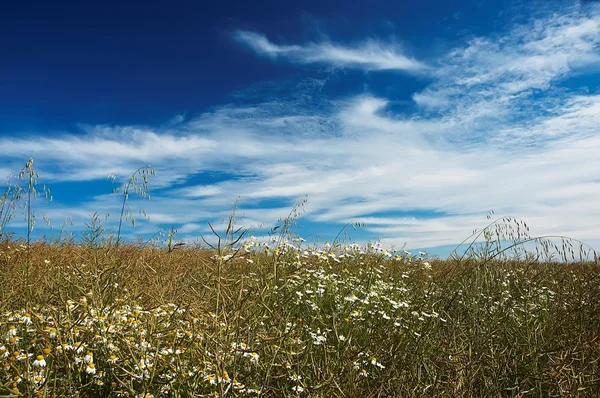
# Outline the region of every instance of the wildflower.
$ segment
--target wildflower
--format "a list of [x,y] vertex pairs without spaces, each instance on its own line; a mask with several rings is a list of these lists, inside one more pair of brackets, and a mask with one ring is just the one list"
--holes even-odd
[[380,369],[384,369],[385,367],[385,366],[378,362],[376,358],[372,358],[371,360],[371,364],[380,368]]
[[70,345],[66,343],[62,343],[60,346],[56,347],[57,351],[68,351],[73,349],[74,348]]
[[7,338],[13,337],[17,335],[17,331],[14,325],[10,325],[8,330],[7,333]]
[[115,364],[118,360],[119,359],[115,356],[117,355],[112,354],[107,360],[108,363],[111,364]]
[[237,391],[241,391],[245,389],[245,385],[239,382],[235,379],[233,381],[233,389]]
[[212,375],[206,375],[205,378],[205,380],[209,382],[209,384],[214,385],[216,385],[216,381],[214,376]]
[[38,355],[36,359],[33,363],[33,367],[44,367],[46,366],[46,362],[43,356],[42,355]]
[[344,298],[346,302],[347,301],[350,302],[354,302],[358,300],[358,298],[355,294],[351,294],[351,295]]
[[246,343],[242,342],[238,343],[232,343],[232,348],[234,349],[245,350],[249,347],[248,346]]
[[98,386],[102,386],[104,385],[104,381],[103,383],[102,379],[104,375],[102,371],[100,371],[95,375],[94,376],[94,384],[96,384]]
[[320,330],[321,329],[317,330],[317,333],[310,333],[312,338],[313,338],[313,344],[316,345],[320,345],[324,344],[327,340],[326,336],[323,333],[322,335]]
[[292,386],[292,390],[297,393],[303,392],[304,390],[305,389],[301,386],[297,385],[293,387]]
[[37,374],[34,378],[33,380],[36,385],[40,385],[44,383],[45,379],[41,374]]
[[93,354],[92,352],[88,352],[87,355],[84,356],[84,362],[87,363],[92,363],[93,361]]
[[227,371],[225,369],[223,372],[222,382],[223,381],[227,383],[229,383],[231,380],[229,376]]
[[80,354],[85,350],[85,345],[83,343],[79,342],[77,343],[75,343],[74,346],[77,353]]
[[30,325],[32,324],[31,315],[28,313],[26,313],[21,319],[22,323],[26,325]]
[[96,370],[95,365],[93,362],[89,362],[87,365],[86,369],[86,373],[91,375],[96,374]]
[[302,376],[295,374],[291,376],[288,378],[292,381],[297,382],[301,380],[302,378]]
[[252,353],[246,353],[245,352],[244,357],[250,357],[250,362],[254,364],[257,364],[259,359],[259,355],[255,352],[250,352]]
[[366,369],[361,369],[359,373],[360,378],[361,377],[366,377],[364,378],[368,377],[368,371],[367,373]]
[[141,358],[140,361],[136,366],[137,369],[141,369],[141,370],[153,367],[149,360],[146,356],[145,356]]

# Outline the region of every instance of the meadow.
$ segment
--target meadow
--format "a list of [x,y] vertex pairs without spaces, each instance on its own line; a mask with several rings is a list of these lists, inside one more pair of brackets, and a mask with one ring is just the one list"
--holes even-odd
[[[7,188],[0,204],[0,351],[0,396],[81,397],[199,397],[217,396],[310,397],[448,397],[597,396],[600,391],[600,280],[596,252],[564,237],[530,237],[525,222],[506,216],[493,221],[472,235],[465,248],[442,260],[385,248],[375,242],[360,245],[338,240],[321,245],[309,244],[292,232],[297,209],[272,230],[270,239],[256,239],[244,227],[236,227],[234,213],[220,231],[216,227],[203,244],[179,244],[174,230],[168,232],[166,241],[124,242],[120,233],[133,219],[126,206],[130,194],[147,194],[150,169],[140,169],[122,186],[123,206],[118,229],[106,231],[96,215],[78,240],[67,235],[55,240],[32,239],[35,198],[48,191],[36,189],[37,177],[31,161]],[[28,226],[26,237],[17,238],[3,231],[21,208]],[[523,250],[525,243],[535,243],[535,250]]]

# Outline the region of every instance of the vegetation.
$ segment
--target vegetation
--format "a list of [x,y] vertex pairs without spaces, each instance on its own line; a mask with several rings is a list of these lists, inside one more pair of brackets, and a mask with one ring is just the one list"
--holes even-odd
[[[126,207],[128,192],[146,193],[150,168],[142,168],[126,184],[117,238],[104,230],[99,216],[94,214],[80,242],[64,239],[51,242],[29,240],[19,240],[4,234],[0,247],[0,396],[87,397],[194,397],[211,396],[344,397],[597,396],[600,392],[600,280],[596,253],[559,236],[560,246],[548,238],[531,238],[524,222],[509,217],[495,220],[472,236],[484,242],[442,260],[387,250],[377,243],[310,246],[290,232],[297,209],[272,232],[272,240],[258,240],[236,226],[232,215],[223,235],[211,226],[217,242],[205,247],[176,244],[174,228],[168,232],[168,244],[121,242],[122,220],[133,220]],[[20,200],[26,200],[25,213],[31,226],[33,196],[27,195],[35,180],[26,188],[9,184],[0,208],[0,220],[10,220]],[[535,251],[520,250],[523,242],[537,242]]]

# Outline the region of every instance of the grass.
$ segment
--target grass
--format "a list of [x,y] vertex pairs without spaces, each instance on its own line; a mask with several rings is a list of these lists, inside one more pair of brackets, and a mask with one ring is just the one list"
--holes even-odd
[[[234,217],[212,247],[193,247],[175,244],[171,230],[167,246],[127,243],[106,233],[95,215],[81,243],[4,239],[0,244],[0,396],[87,397],[200,397],[204,396],[325,397],[438,397],[597,396],[600,392],[600,283],[598,264],[593,261],[554,262],[549,250],[553,248],[565,257],[575,251],[570,240],[562,238],[560,246],[548,239],[529,237],[527,225],[516,219],[500,218],[480,232],[486,241],[462,254],[440,261],[387,250],[377,244],[309,246],[289,233],[296,207],[272,241],[259,241],[234,226]],[[518,242],[538,242],[538,252],[517,251]],[[512,256],[500,244],[514,237]]]

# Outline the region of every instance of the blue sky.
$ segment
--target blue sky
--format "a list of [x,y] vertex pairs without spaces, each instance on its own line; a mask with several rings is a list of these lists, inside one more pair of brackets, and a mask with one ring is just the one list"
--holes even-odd
[[[53,191],[54,203],[37,202],[38,214],[46,214],[57,228],[70,215],[76,236],[93,213],[110,214],[107,225],[115,224],[120,198],[110,194],[109,172],[117,175],[121,182],[139,167],[149,163],[158,173],[150,182],[152,200],[130,199],[133,212],[143,206],[152,221],[127,230],[128,237],[149,235],[175,224],[180,238],[194,240],[208,231],[207,221],[221,222],[239,196],[238,222],[260,236],[287,215],[295,202],[309,195],[296,232],[319,241],[331,240],[348,221],[366,222],[368,229],[350,233],[358,241],[379,238],[387,247],[430,248],[455,244],[486,223],[487,211],[524,218],[534,234],[566,234],[600,248],[600,213],[596,210],[600,184],[600,134],[600,4],[594,1],[403,1],[225,2],[221,4],[201,2],[40,2],[27,6],[19,2],[3,2],[0,8],[0,176],[18,171],[31,156],[43,182]],[[22,233],[22,217],[16,217],[11,228]],[[37,233],[46,232],[38,220]]]

